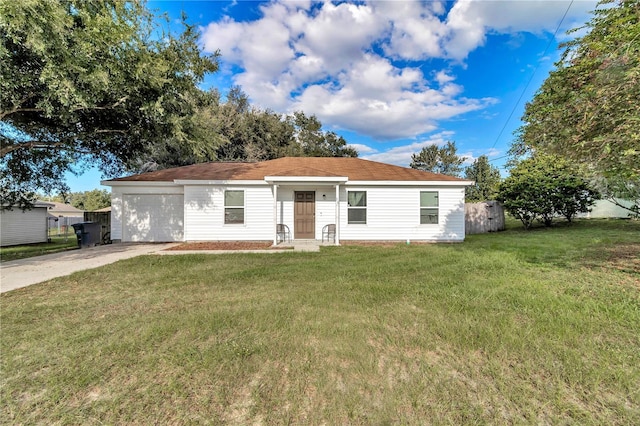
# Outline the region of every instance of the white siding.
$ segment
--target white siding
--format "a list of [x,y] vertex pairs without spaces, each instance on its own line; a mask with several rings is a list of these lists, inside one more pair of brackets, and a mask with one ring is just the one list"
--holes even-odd
[[116,186],[112,187],[111,200],[111,240],[123,240],[123,231],[124,197],[128,195],[153,195],[174,194],[179,195],[183,193],[183,187],[173,185],[151,186],[135,186]]
[[[399,240],[460,241],[464,240],[464,188],[427,186],[423,187],[388,187],[349,186],[341,188],[340,194],[340,240]],[[348,224],[347,205],[347,191],[367,191],[367,224]],[[420,191],[439,191],[439,217],[438,224],[420,224]]]
[[[225,241],[229,240],[248,241],[268,241],[273,240],[275,232],[272,186],[266,184],[262,186],[207,186],[203,185],[185,186],[185,241]],[[224,224],[224,194],[224,190],[244,190],[245,204],[245,219],[244,224]]]
[[12,210],[0,210],[0,246],[7,246],[23,244],[39,243],[48,241],[47,230],[47,208],[43,207],[35,207],[31,210],[23,211],[17,207]]
[[[356,182],[340,186],[340,240],[397,240],[434,241],[462,241],[464,237],[464,187],[438,186],[358,186]],[[273,240],[275,232],[273,185],[260,185],[199,185],[175,186],[121,186],[112,188],[112,239],[121,239],[123,226],[123,200],[128,194],[183,194],[183,240],[191,241]],[[278,186],[277,223],[285,223],[294,232],[294,191],[314,191],[316,195],[316,214],[315,239],[322,239],[322,226],[336,222],[335,207],[335,185],[300,185],[290,184]],[[224,193],[227,189],[245,191],[245,224],[224,225]],[[367,192],[367,225],[351,225],[347,223],[347,190],[362,190]],[[439,191],[439,223],[434,225],[420,224],[420,191]],[[159,213],[164,209],[158,207]]]

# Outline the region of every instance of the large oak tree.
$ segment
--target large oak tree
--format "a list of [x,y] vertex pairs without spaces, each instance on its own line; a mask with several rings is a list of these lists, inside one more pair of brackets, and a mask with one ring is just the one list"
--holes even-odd
[[197,87],[206,74],[217,70],[217,55],[202,55],[197,43],[198,32],[186,23],[181,34],[165,33],[156,24],[156,20],[141,1],[97,0],[0,0],[0,173],[2,205],[28,205],[36,191],[65,190],[64,172],[95,163],[107,175],[119,174],[128,160],[151,148],[155,142],[169,138],[192,147],[195,153],[215,149],[206,138],[208,134],[206,110],[212,98]]
[[636,0],[604,0],[586,27],[587,33],[563,45],[565,52],[531,102],[527,104],[523,118],[525,125],[521,128],[513,151],[517,153],[530,149],[556,154],[587,166],[604,178],[627,182],[640,182],[640,2]]

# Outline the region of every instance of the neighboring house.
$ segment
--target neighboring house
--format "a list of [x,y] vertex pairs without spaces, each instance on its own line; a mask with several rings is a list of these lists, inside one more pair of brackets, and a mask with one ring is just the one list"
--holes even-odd
[[[579,217],[590,218],[628,218],[632,212],[619,206],[608,200],[604,199],[602,200],[597,200],[591,208],[591,212],[580,214]],[[630,208],[635,204],[633,202],[626,200],[618,200],[619,203]]]
[[72,225],[84,221],[84,212],[81,210],[69,204],[57,202],[47,202],[53,205],[48,212],[58,220],[50,220],[49,225],[49,229],[57,228],[57,234],[62,235],[67,234],[73,231]]
[[49,210],[49,213],[57,217],[83,217],[84,211],[77,208],[69,204],[62,203],[56,202],[48,202],[54,206]]
[[37,201],[31,210],[24,211],[17,207],[15,207],[11,210],[0,209],[0,247],[27,244],[48,242],[48,230],[47,226],[48,214],[48,208],[53,207],[53,203],[49,203]]
[[294,239],[322,239],[324,226],[335,224],[335,234],[330,237],[337,245],[341,240],[400,241],[463,241],[465,236],[464,195],[466,187],[473,182],[452,177],[355,158],[295,158],[288,157],[257,163],[238,163],[216,162],[162,170],[101,182],[112,189],[111,239],[125,241],[271,241],[278,242],[277,224],[287,225]]
[[101,209],[93,210],[93,212],[111,212],[111,206],[107,206],[109,207],[105,207]]

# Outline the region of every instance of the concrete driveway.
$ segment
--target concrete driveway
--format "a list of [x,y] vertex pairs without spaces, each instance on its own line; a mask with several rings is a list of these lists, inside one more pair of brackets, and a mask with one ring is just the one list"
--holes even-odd
[[94,268],[115,262],[120,260],[157,252],[175,245],[175,243],[144,244],[128,243],[112,244],[63,252],[0,263],[0,293],[2,293],[70,274],[77,271]]

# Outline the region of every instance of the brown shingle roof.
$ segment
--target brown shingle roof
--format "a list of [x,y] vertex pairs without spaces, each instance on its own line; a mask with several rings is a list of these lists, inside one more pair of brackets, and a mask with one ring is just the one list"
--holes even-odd
[[77,208],[69,204],[62,203],[58,202],[46,202],[54,205],[48,210],[53,214],[67,213],[68,214],[77,214],[81,216],[84,211]]
[[351,181],[463,181],[463,179],[377,162],[357,158],[307,157],[285,157],[278,159],[255,163],[244,163],[212,162],[155,171],[111,180],[106,182],[171,182],[175,180],[263,180],[267,176],[303,176],[307,177],[318,176],[346,176]]

